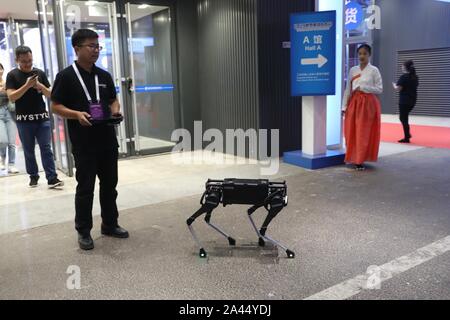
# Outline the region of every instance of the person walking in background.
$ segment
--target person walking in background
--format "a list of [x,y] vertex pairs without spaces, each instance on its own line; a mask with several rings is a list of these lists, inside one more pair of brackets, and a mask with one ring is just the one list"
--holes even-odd
[[383,84],[381,74],[377,67],[370,64],[370,58],[372,53],[372,49],[368,44],[363,44],[358,48],[359,66],[355,66],[349,71],[347,87],[344,95],[342,112],[345,117],[344,126],[344,131],[346,142],[346,154],[345,163],[355,164],[355,169],[359,171],[365,171],[364,162],[376,162],[378,158],[380,142],[381,122],[381,105],[376,95],[383,93]]
[[31,176],[29,186],[33,188],[37,187],[39,178],[39,172],[35,154],[35,144],[37,139],[40,148],[42,164],[44,168],[49,188],[52,189],[62,186],[63,182],[59,180],[57,176],[51,143],[51,126],[49,116],[42,96],[50,97],[51,93],[50,85],[46,75],[43,71],[33,67],[33,57],[31,49],[25,46],[19,46],[15,51],[16,60],[18,67],[8,73],[6,83],[7,94],[10,101],[15,103],[16,109],[16,122],[19,135],[24,150],[27,173]]
[[417,90],[419,85],[419,81],[414,64],[413,60],[405,61],[402,68],[403,74],[400,78],[397,83],[393,83],[394,89],[400,92],[399,104],[400,120],[403,126],[404,134],[404,138],[398,142],[400,143],[410,143],[411,135],[409,121],[409,116],[411,112],[414,108],[416,104],[417,100]]
[[18,170],[15,166],[15,158],[16,148],[15,141],[17,132],[16,130],[16,126],[9,108],[10,103],[7,95],[6,90],[5,83],[3,79],[4,69],[3,65],[0,62],[0,171],[6,170],[6,160],[8,157],[8,173],[16,174],[20,172]]

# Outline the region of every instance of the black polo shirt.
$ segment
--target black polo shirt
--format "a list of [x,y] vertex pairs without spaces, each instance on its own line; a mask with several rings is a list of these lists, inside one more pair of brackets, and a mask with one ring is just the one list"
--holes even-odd
[[[31,87],[21,98],[15,101],[16,113],[16,118],[18,122],[35,122],[48,121],[49,117],[43,97],[42,93]],[[28,73],[16,68],[8,73],[6,83],[6,89],[18,90],[26,83],[27,79],[35,74],[38,74],[38,81],[49,89],[50,84],[46,75],[41,69],[34,68]]]
[[[99,150],[111,149],[118,148],[116,133],[114,126],[109,126],[105,124],[95,125],[91,127],[85,127],[80,124],[78,120],[68,120],[69,135],[71,140],[73,153],[92,152]],[[80,111],[89,112],[89,102],[72,65],[57,74],[53,87],[51,100],[56,103],[61,104],[70,109]],[[111,75],[106,71],[99,68],[94,65],[90,73],[77,64],[78,68],[92,99],[96,98],[95,87],[95,76],[97,73],[99,81],[100,101],[106,116],[110,116],[110,105],[117,98],[116,89]]]
[[419,84],[418,77],[413,77],[411,74],[407,73],[401,76],[397,84],[397,86],[401,86],[403,88],[400,92],[399,104],[402,105],[414,106],[416,104],[417,100],[417,91]]

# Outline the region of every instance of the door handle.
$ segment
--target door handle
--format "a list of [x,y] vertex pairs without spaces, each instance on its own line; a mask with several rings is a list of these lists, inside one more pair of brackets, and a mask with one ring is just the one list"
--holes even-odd
[[134,91],[133,84],[133,79],[130,77],[129,77],[125,79],[124,78],[123,82],[125,85],[128,91],[128,92],[132,93]]

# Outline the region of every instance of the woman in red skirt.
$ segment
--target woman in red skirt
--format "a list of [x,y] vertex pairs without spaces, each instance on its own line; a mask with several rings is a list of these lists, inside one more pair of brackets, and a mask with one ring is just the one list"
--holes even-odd
[[380,103],[376,95],[383,93],[383,84],[381,75],[377,67],[370,64],[370,60],[372,49],[369,45],[365,44],[359,47],[358,50],[360,65],[352,68],[349,73],[347,87],[344,95],[343,108],[343,115],[345,116],[344,131],[346,142],[346,158],[344,162],[355,165],[355,169],[359,171],[365,170],[364,162],[376,162],[378,159],[380,140],[381,116],[381,110]]

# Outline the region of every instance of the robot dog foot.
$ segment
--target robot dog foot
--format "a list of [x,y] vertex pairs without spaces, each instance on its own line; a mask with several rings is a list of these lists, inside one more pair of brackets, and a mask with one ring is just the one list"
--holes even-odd
[[288,259],[295,259],[295,254],[294,252],[290,250],[286,250],[286,252]]
[[199,257],[203,259],[207,258],[207,253],[202,247],[199,252]]

